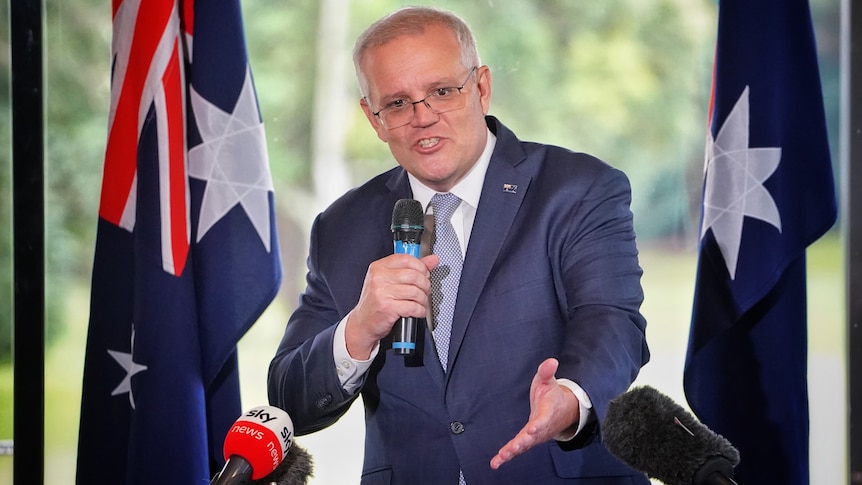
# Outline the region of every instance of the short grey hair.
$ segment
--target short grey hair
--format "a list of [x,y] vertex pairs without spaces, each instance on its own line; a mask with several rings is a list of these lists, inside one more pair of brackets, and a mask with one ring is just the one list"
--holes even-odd
[[480,60],[474,37],[470,28],[465,21],[452,12],[437,8],[412,6],[397,10],[378,20],[371,25],[357,38],[353,52],[353,61],[357,78],[362,95],[366,97],[369,88],[367,78],[362,70],[361,63],[366,52],[370,48],[385,44],[403,35],[413,35],[423,33],[426,26],[436,24],[449,28],[456,35],[460,48],[460,55],[461,61],[465,68],[472,68],[480,65]]

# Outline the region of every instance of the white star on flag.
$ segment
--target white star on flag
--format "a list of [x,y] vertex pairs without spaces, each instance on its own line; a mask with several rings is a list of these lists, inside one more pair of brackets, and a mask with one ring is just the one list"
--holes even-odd
[[273,190],[266,147],[264,128],[260,119],[250,73],[247,67],[242,90],[232,113],[226,113],[191,89],[191,104],[203,143],[189,150],[189,175],[207,182],[202,202],[197,237],[197,243],[203,238],[207,231],[236,205],[240,204],[257,232],[267,251],[270,251],[270,225],[268,192]]
[[135,331],[133,326],[132,331],[130,352],[128,353],[111,350],[106,350],[117,362],[121,366],[126,370],[127,374],[118,386],[112,391],[111,395],[114,396],[125,393],[129,393],[129,399],[132,409],[136,408],[131,387],[131,378],[138,373],[147,370],[147,366],[142,365],[135,363],[132,359],[132,355],[134,351],[134,347]]
[[699,236],[702,240],[708,228],[712,228],[714,236],[724,259],[731,279],[735,279],[738,258],[741,242],[744,217],[749,216],[769,223],[781,231],[781,218],[774,200],[762,183],[777,169],[781,159],[781,148],[749,148],[749,88],[747,85],[713,141],[710,136],[707,143],[702,228]]

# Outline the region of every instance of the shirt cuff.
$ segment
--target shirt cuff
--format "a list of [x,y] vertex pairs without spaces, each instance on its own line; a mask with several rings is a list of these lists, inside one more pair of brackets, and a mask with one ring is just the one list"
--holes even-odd
[[370,367],[379,350],[379,342],[374,347],[368,360],[357,360],[352,358],[348,353],[345,334],[345,329],[347,321],[347,316],[337,324],[333,340],[333,355],[335,368],[343,389],[350,394],[355,393],[362,383],[362,378]]
[[582,431],[589,421],[592,413],[592,403],[585,391],[576,383],[568,379],[561,378],[556,380],[558,384],[571,390],[578,400],[580,409],[578,427],[573,433],[569,431],[572,428],[568,428],[558,435],[553,438],[557,441],[566,442],[572,440],[576,435]]

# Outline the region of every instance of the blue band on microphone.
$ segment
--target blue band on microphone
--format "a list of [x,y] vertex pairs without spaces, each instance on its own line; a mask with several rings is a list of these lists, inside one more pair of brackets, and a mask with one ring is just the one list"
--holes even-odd
[[420,257],[420,244],[416,243],[405,242],[400,240],[394,240],[394,252],[397,254],[406,254],[411,255],[415,257]]
[[393,342],[392,346],[394,350],[395,349],[408,349],[415,350],[416,345],[415,342]]

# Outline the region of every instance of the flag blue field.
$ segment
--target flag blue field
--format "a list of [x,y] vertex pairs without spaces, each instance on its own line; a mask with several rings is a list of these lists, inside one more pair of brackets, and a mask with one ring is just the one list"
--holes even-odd
[[836,202],[813,29],[807,0],[721,0],[706,158],[698,264],[690,336],[684,374],[684,388],[688,402],[699,419],[739,449],[741,461],[735,472],[740,484],[780,483],[789,485],[809,483],[809,430],[807,370],[806,248],[832,227],[836,219]]
[[223,463],[222,444],[228,428],[242,414],[235,344],[273,300],[282,279],[275,225],[274,200],[263,127],[247,58],[239,0],[114,0],[113,17],[111,105],[95,250],[78,447],[77,484],[206,483]]

